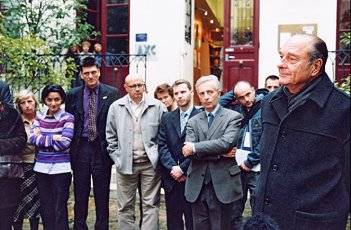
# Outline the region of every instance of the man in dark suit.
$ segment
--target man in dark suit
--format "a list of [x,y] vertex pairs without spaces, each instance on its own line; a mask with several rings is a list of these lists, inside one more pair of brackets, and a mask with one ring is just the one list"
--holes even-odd
[[[109,188],[112,162],[107,151],[107,142],[105,136],[106,122],[108,110],[111,104],[121,96],[119,90],[99,82],[100,73],[97,62],[93,56],[88,56],[81,60],[80,75],[86,84],[72,89],[67,95],[66,104],[66,111],[74,115],[75,119],[75,124],[74,135],[71,146],[71,161],[73,172],[75,202],[74,207],[74,229],[88,229],[86,222],[88,211],[88,200],[90,192],[91,182],[91,175],[93,181],[94,197],[96,208],[96,216],[95,229],[108,229],[109,217]],[[92,120],[90,114],[94,114]]]
[[2,99],[3,97],[3,102],[9,105],[13,106],[13,98],[10,91],[9,86],[4,82],[0,80],[0,95]]
[[233,213],[234,202],[242,197],[242,193],[240,177],[240,169],[235,160],[234,155],[232,150],[237,142],[242,115],[234,111],[226,109],[220,106],[218,102],[220,95],[220,83],[215,75],[201,77],[196,84],[196,89],[201,102],[205,110],[192,118],[188,122],[186,130],[186,141],[182,151],[185,157],[189,157],[191,162],[187,172],[187,177],[185,189],[185,193],[186,199],[191,203],[195,230],[199,229],[203,230],[205,229],[220,230],[230,229],[230,224]]
[[184,215],[186,230],[193,229],[193,223],[190,203],[186,201],[184,194],[186,176],[185,176],[190,163],[190,159],[185,158],[182,153],[182,149],[185,139],[185,128],[187,120],[201,111],[193,107],[192,98],[193,94],[192,87],[189,81],[181,79],[174,82],[172,86],[174,98],[179,108],[163,115],[160,126],[158,138],[158,146],[160,162],[162,167],[162,172],[161,176],[162,182],[162,186],[165,191],[165,199],[167,218],[167,229],[172,230],[179,230],[184,229],[183,213]]

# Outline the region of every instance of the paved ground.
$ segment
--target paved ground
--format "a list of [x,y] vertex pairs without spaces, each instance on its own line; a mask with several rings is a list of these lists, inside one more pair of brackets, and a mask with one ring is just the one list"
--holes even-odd
[[[109,208],[110,206],[110,223],[109,225],[111,230],[117,230],[117,216],[118,214],[116,200],[116,191],[112,191],[111,194],[110,203]],[[95,215],[95,208],[93,196],[91,196],[89,202],[89,206],[88,225],[89,229],[94,229]],[[161,196],[160,217],[160,230],[167,230],[166,223],[166,214],[164,200],[164,195]],[[70,229],[73,229],[73,206],[74,202],[73,197],[72,192],[68,204],[69,217],[69,221]],[[244,219],[247,219],[250,215],[250,208],[247,201],[247,204],[244,213]],[[27,220],[25,220],[23,230],[30,230],[29,224]],[[139,215],[139,206],[137,203],[136,208],[136,220],[139,220],[140,216]],[[347,228],[345,229],[350,229],[350,215],[349,215]],[[43,230],[43,226],[41,224],[38,230]],[[139,199],[137,197],[137,202]]]

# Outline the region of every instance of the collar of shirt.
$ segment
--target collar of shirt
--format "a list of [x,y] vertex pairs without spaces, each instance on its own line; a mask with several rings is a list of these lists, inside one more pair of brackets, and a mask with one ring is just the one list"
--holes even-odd
[[[54,114],[53,118],[54,117],[57,121],[59,121],[61,116],[64,112],[61,108]],[[48,109],[49,111],[48,107],[47,110],[46,108],[42,115],[42,119],[45,119],[45,117],[48,117]]]
[[205,111],[205,112],[208,118],[208,114],[211,113],[212,113],[212,114],[214,118],[220,106],[218,103],[216,107],[212,112],[210,112],[206,110]]
[[91,89],[85,85],[84,88],[84,95],[89,96],[91,91],[92,90],[96,91],[95,92],[95,95],[98,95],[99,89],[99,83],[94,89]]
[[183,113],[187,114],[186,120],[187,119],[188,119],[194,107],[192,106],[191,106],[187,109],[189,110],[183,111],[180,109],[180,115]]
[[127,98],[131,109],[132,111],[137,117],[140,112],[143,104],[144,104],[145,99],[145,95],[144,93],[141,100],[138,104],[132,100],[128,94],[127,93]]

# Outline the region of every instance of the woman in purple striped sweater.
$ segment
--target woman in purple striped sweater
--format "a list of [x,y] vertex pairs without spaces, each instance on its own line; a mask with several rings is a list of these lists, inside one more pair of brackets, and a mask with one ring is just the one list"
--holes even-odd
[[68,219],[67,203],[69,196],[69,189],[71,181],[70,148],[70,144],[73,136],[74,124],[74,116],[62,110],[60,106],[64,103],[66,95],[61,86],[54,84],[50,84],[45,86],[42,92],[42,100],[47,107],[44,112],[38,113],[32,127],[30,137],[30,142],[37,147],[36,161],[34,167],[36,174],[37,185],[41,204],[40,210],[43,223],[45,229],[69,230]]

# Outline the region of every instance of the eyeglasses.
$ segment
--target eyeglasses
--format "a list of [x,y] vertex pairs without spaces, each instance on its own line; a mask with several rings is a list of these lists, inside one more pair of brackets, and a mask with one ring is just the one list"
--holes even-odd
[[83,72],[83,75],[87,77],[91,75],[90,74],[94,76],[99,72],[97,71],[91,71],[89,72]]
[[128,85],[128,87],[132,89],[141,88],[145,86],[145,85],[143,82],[142,84],[138,84]]

